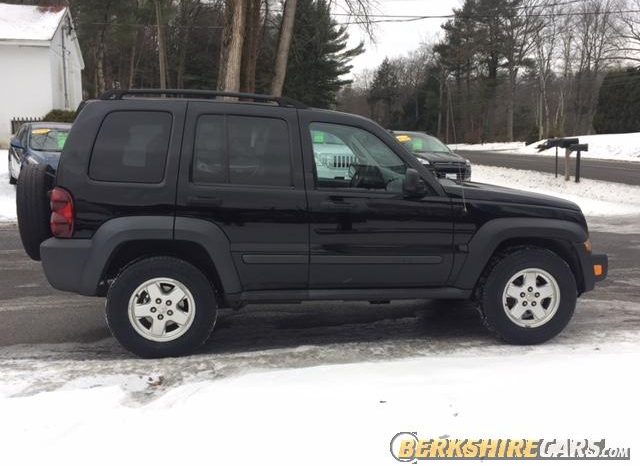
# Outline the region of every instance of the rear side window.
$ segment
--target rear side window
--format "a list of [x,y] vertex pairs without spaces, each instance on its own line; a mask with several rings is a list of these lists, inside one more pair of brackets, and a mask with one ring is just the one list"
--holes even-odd
[[101,125],[92,153],[89,170],[89,177],[99,181],[122,182],[159,183],[163,179],[167,156],[172,123],[171,113],[151,111],[117,111],[108,114]]
[[198,120],[196,131],[192,175],[192,180],[197,183],[225,183],[262,186],[292,186],[289,134],[287,123],[283,120],[275,118],[241,116],[203,115]]

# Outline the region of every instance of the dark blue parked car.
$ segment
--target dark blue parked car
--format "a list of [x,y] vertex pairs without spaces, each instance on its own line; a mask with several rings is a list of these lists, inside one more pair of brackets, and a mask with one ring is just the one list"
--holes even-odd
[[37,122],[23,124],[18,132],[11,140],[8,155],[9,180],[11,184],[16,184],[21,169],[24,164],[40,164],[47,165],[56,171],[61,153],[72,124],[58,123]]

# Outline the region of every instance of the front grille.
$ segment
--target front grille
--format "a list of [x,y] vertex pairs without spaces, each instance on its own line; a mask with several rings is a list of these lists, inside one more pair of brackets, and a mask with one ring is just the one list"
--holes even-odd
[[349,168],[352,164],[355,158],[351,155],[334,155],[333,158],[333,167],[336,168]]

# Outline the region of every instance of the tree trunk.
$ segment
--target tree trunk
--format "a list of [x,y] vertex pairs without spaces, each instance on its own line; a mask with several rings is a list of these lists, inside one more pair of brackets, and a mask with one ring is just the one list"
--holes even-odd
[[291,43],[294,25],[297,0],[287,0],[285,4],[283,17],[280,32],[279,42],[276,57],[275,71],[272,83],[271,92],[273,96],[281,96],[283,90],[286,74],[289,51]]
[[518,72],[517,69],[510,69],[509,72],[509,78],[507,98],[506,107],[506,116],[507,120],[506,133],[507,140],[511,142],[514,140],[514,121],[515,103],[515,99],[517,87],[517,76]]
[[104,70],[104,54],[105,56],[104,41],[99,39],[96,49],[96,96],[98,96],[106,90],[106,86]]
[[164,26],[162,22],[161,0],[154,0],[157,24],[158,45],[159,61],[160,89],[167,89],[167,61],[164,31]]
[[230,0],[227,4],[227,17],[221,51],[220,71],[218,78],[218,88],[225,91],[234,92],[239,91],[242,54],[244,38],[246,18],[246,0]]
[[260,9],[262,0],[248,0],[246,22],[244,45],[242,55],[240,90],[244,92],[255,93],[255,86],[256,70],[261,32]]

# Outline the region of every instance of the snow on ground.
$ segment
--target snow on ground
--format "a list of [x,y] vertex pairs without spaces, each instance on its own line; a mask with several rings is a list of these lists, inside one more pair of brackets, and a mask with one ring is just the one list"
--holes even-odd
[[[406,360],[326,366],[244,373],[234,377],[183,384],[144,404],[133,403],[126,392],[146,383],[137,381],[124,388],[117,379],[87,378],[59,389],[21,397],[0,397],[0,409],[4,421],[0,425],[4,457],[12,464],[48,464],[62,457],[65,465],[96,464],[240,464],[316,465],[337,464],[396,465],[389,452],[389,443],[394,433],[415,430],[423,438],[446,436],[453,438],[543,438],[606,439],[609,446],[640,448],[633,426],[640,415],[640,404],[634,401],[637,397],[640,342],[634,332],[626,340],[610,343],[583,343],[564,348],[553,343],[536,347],[503,346],[454,351],[447,355],[430,355]],[[164,360],[168,368],[179,365],[181,360]],[[76,374],[85,371],[82,361],[76,361]],[[157,378],[145,385],[153,392]]]
[[0,150],[0,222],[12,221],[16,221],[15,190],[15,186],[8,184],[8,167],[6,162],[7,158],[7,150]]
[[[589,144],[589,152],[582,152],[582,157],[626,161],[640,161],[640,133],[627,133],[621,134],[586,135],[578,136],[580,143]],[[471,144],[464,144],[450,145],[449,147],[455,150],[498,151],[506,152],[515,154],[534,155],[555,156],[555,147],[542,152],[538,152],[537,146],[547,140],[542,140],[527,146],[523,142],[505,143]],[[564,149],[559,149],[559,155],[564,157]]]
[[448,147],[455,151],[458,150],[466,150],[489,151],[506,151],[506,152],[519,150],[526,147],[526,144],[523,142],[499,142],[495,143],[471,144],[449,144]]
[[577,184],[573,180],[566,182],[563,177],[556,177],[552,174],[533,171],[510,169],[511,168],[474,165],[472,173],[472,181],[539,193],[559,197],[577,203],[587,216],[605,216],[628,215],[640,213],[640,187],[625,184],[583,179]]

